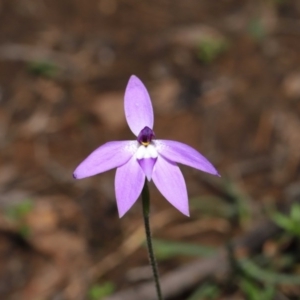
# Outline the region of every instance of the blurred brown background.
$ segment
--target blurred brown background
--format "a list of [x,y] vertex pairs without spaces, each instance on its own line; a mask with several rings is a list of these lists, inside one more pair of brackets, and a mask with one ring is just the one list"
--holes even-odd
[[[114,170],[79,182],[72,179],[72,171],[95,148],[109,140],[134,139],[124,119],[123,94],[130,75],[134,74],[141,78],[149,90],[155,110],[155,132],[157,138],[172,139],[187,143],[196,148],[216,166],[222,175],[217,184],[211,176],[183,167],[192,207],[191,219],[184,217],[169,205],[151,184],[154,237],[183,242],[191,242],[217,247],[247,231],[257,220],[264,219],[268,207],[285,201],[284,194],[287,188],[299,184],[300,138],[300,1],[290,0],[221,0],[217,1],[197,0],[160,0],[144,1],[122,0],[1,0],[0,5],[0,252],[0,299],[101,299],[93,287],[101,287],[103,282],[112,282],[117,290],[136,285],[143,276],[139,267],[148,265],[146,251],[142,244],[144,239],[140,203],[136,204],[124,218],[118,219],[114,194]],[[240,191],[238,198],[246,208],[248,218],[223,216],[207,213],[209,207],[228,203],[219,190],[224,181]],[[192,258],[179,256],[160,263],[161,274],[171,272]],[[223,289],[215,299],[246,299],[244,294],[237,286],[229,290]],[[298,289],[285,292],[292,297],[299,297]]]

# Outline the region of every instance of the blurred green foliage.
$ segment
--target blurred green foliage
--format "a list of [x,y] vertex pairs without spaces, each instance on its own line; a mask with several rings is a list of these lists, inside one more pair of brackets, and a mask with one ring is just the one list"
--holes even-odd
[[210,37],[212,38],[207,38],[200,43],[199,46],[198,55],[198,59],[202,62],[208,64],[212,63],[212,62],[229,48],[229,44],[228,41],[223,38],[216,38]]
[[288,1],[286,0],[273,0],[275,4],[279,5],[284,4]]
[[221,217],[229,219],[232,221],[237,221],[241,225],[247,225],[251,219],[250,198],[248,194],[239,186],[232,180],[228,178],[224,178],[219,185],[218,183],[218,188],[221,192],[223,196],[203,196],[195,197],[190,199],[190,206],[192,210],[199,210],[204,215],[212,215]]
[[220,290],[216,284],[212,283],[205,283],[199,287],[188,299],[189,300],[197,300],[201,299],[206,300],[211,300],[218,299],[220,295]]
[[215,248],[206,246],[192,244],[188,243],[180,242],[176,242],[170,241],[153,239],[153,243],[156,255],[158,260],[164,260],[172,258],[176,256],[209,256],[214,254],[215,252]]
[[31,230],[29,226],[25,225],[21,225],[18,231],[20,235],[24,238],[28,238],[30,236]]
[[251,20],[248,25],[248,31],[251,37],[257,41],[262,41],[266,36],[266,30],[260,18],[255,18]]
[[32,200],[28,199],[26,199],[19,203],[11,206],[7,208],[5,212],[6,216],[13,220],[18,221],[24,217],[30,212],[31,212],[33,208],[33,204]]
[[[234,257],[234,265],[233,279],[232,283],[241,290],[247,299],[252,300],[272,300],[277,292],[277,286],[284,285],[296,286],[300,285],[300,276],[294,269],[297,264],[297,259],[293,253],[281,253],[280,256],[272,257],[261,253],[251,257],[238,258]],[[191,200],[192,208],[201,210],[204,215],[211,214],[226,217],[238,216],[242,223],[251,217],[251,212],[248,205],[249,199],[246,193],[235,184],[229,180],[225,180],[222,184],[224,194],[228,198],[226,199],[219,197],[196,197]],[[162,240],[153,240],[154,247],[159,260],[165,260],[173,258],[177,256],[195,256],[206,257],[215,254],[217,249],[212,247],[195,244]],[[282,245],[290,243],[292,238],[300,236],[300,204],[296,203],[292,205],[290,213],[287,215],[276,211],[271,214],[272,218],[276,224],[286,230],[282,238],[273,242],[277,244]],[[215,283],[209,281],[202,284],[191,294],[188,300],[203,299],[213,300],[220,297],[222,288]]]
[[225,202],[223,198],[217,196],[203,195],[205,196],[194,197],[189,200],[191,210],[195,211],[196,210],[207,216],[216,216],[230,219],[235,217],[237,213],[236,207],[232,204]]
[[249,279],[243,278],[240,282],[240,286],[242,290],[247,297],[248,300],[274,300],[275,290],[274,286],[270,285],[266,286],[265,288],[260,286]]
[[286,215],[276,211],[272,212],[271,215],[272,220],[280,227],[286,231],[291,235],[298,237],[300,237],[300,204],[296,203],[294,203],[291,208],[290,214]]
[[32,61],[27,65],[29,72],[30,72],[35,75],[41,76],[49,78],[54,78],[58,76],[60,70],[58,66],[54,63],[49,61]]
[[287,274],[283,273],[279,273],[278,271],[269,269],[264,266],[265,267],[262,267],[257,264],[252,260],[247,258],[243,258],[245,259],[239,259],[237,262],[240,269],[243,275],[244,274],[247,278],[251,278],[254,280],[258,281],[267,285],[282,284],[299,285],[300,283],[300,276],[298,275]]
[[225,178],[222,182],[222,187],[224,191],[229,202],[233,204],[236,212],[236,218],[237,218],[240,225],[245,225],[249,222],[251,217],[250,202],[250,198],[248,194],[239,186],[235,183],[235,181],[228,178]]
[[110,295],[114,292],[115,288],[114,284],[111,282],[106,282],[102,284],[96,284],[90,287],[89,291],[88,292],[88,299],[91,300],[99,300],[105,297]]
[[19,203],[13,205],[9,207],[5,210],[5,215],[12,220],[18,223],[18,232],[22,237],[27,238],[30,234],[30,227],[27,226],[29,225],[24,224],[23,220],[26,215],[31,212],[34,206],[33,201],[29,199],[26,199]]

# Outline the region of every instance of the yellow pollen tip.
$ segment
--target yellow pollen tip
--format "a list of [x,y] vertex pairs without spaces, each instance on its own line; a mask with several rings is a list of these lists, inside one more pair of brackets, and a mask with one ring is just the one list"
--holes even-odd
[[147,146],[151,143],[149,142],[142,142],[142,145]]

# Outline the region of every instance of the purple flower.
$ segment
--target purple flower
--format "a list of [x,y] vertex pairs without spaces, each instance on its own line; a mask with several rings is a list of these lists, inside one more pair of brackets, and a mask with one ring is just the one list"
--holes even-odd
[[154,121],[152,104],[147,90],[143,84],[134,74],[130,79],[126,88],[124,101],[126,119],[131,130],[137,138],[137,140],[127,141],[117,141],[109,142],[101,146],[94,151],[78,166],[74,172],[74,178],[79,179],[95,175],[114,168],[117,168],[115,179],[115,188],[117,205],[120,218],[129,210],[136,201],[141,193],[145,180],[145,176],[149,181],[152,179],[157,188],[168,201],[176,208],[185,215],[189,216],[189,209],[187,191],[185,181],[177,163],[183,164],[215,175],[219,175],[217,171],[211,163],[196,150],[185,144],[176,141],[164,140],[157,140],[153,131],[153,125]]

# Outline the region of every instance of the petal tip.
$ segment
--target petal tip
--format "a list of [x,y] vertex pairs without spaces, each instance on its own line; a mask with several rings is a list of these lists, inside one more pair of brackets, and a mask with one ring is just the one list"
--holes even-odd
[[124,216],[126,212],[122,212],[118,211],[119,219],[120,219]]
[[86,177],[90,177],[88,176],[86,176],[84,172],[83,172],[80,164],[74,171],[72,175],[74,179],[79,180],[77,179],[82,179]]
[[190,214],[189,209],[185,211],[181,211],[185,216],[190,217]]
[[129,79],[129,81],[133,79],[133,80],[138,79],[139,79],[136,75],[132,74]]
[[221,176],[217,169],[211,164],[210,164],[209,168],[203,168],[201,171],[205,172],[218,177],[222,177]]
[[218,171],[217,169],[216,171],[215,167],[213,172],[211,172],[209,173],[215,176],[220,177],[221,177],[220,173]]
[[117,206],[119,219],[120,219],[129,211],[132,206],[128,207],[124,207],[120,205],[120,204],[117,199]]
[[129,79],[128,82],[128,84],[135,84],[142,85],[140,84],[144,85],[142,82],[136,75],[132,74]]
[[72,175],[74,179],[81,179],[85,177],[81,175],[83,174],[80,175],[80,171],[78,170],[78,166],[73,173]]

